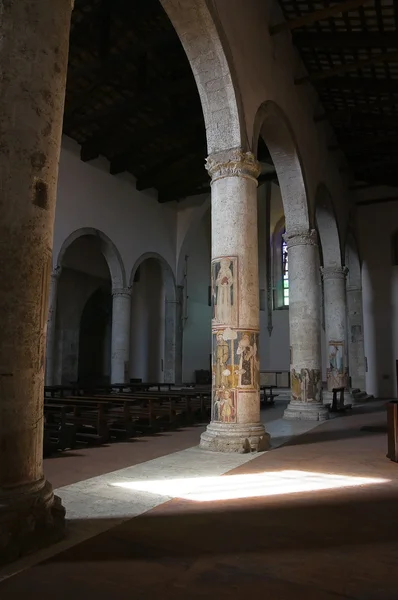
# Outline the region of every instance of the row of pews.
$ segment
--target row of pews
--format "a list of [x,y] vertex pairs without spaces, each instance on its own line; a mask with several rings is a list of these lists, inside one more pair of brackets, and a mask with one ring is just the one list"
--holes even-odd
[[47,456],[54,451],[72,449],[81,444],[106,444],[119,439],[128,439],[146,433],[152,433],[179,426],[209,421],[211,404],[211,386],[178,387],[171,384],[145,382],[96,387],[88,387],[76,385],[51,386],[45,387],[44,408],[44,455]]

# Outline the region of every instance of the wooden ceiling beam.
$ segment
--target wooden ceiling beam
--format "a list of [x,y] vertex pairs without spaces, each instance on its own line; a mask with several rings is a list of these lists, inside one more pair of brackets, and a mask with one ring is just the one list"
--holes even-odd
[[359,31],[347,32],[324,32],[320,33],[304,32],[294,32],[294,41],[299,48],[322,49],[332,49],[336,48],[340,50],[343,48],[394,48],[398,47],[398,37],[396,31],[372,32]]
[[295,84],[300,85],[304,83],[314,83],[318,81],[334,77],[334,76],[343,74],[375,64],[383,62],[398,62],[398,51],[392,51],[394,52],[375,53],[369,58],[350,62],[346,64],[339,65],[333,68],[319,71],[301,78],[295,79]]
[[398,93],[398,80],[393,80],[373,78],[347,77],[341,76],[318,80],[316,84],[317,89],[326,89],[330,90],[334,89],[361,92],[366,92],[373,96],[379,93]]
[[370,0],[346,0],[343,2],[339,2],[328,7],[291,20],[280,23],[270,28],[270,34],[273,35],[285,30],[292,30],[312,25],[317,22],[331,18],[337,15],[358,9]]
[[[160,126],[155,124],[152,128],[147,126],[140,131],[130,136],[130,140],[128,148],[121,152],[116,156],[112,158],[110,165],[110,173],[114,175],[121,173],[129,169],[142,155],[143,146],[145,146],[155,138],[157,139],[166,138],[172,135],[175,140],[178,135],[189,133],[196,145],[199,139],[203,139],[203,144],[205,148],[205,129],[203,117],[200,113],[192,115],[192,113],[186,114],[182,113],[181,118],[177,121],[172,120],[167,122]],[[164,161],[165,152],[161,156]],[[148,172],[141,176],[148,176]],[[191,140],[187,143],[191,144]]]

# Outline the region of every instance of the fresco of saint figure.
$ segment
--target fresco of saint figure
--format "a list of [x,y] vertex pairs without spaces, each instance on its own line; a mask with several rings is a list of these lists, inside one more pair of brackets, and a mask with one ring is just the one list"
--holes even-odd
[[213,320],[214,324],[221,324],[229,326],[233,326],[237,324],[236,284],[236,259],[225,257],[213,262],[212,268],[213,294],[213,300],[214,304],[213,309]]

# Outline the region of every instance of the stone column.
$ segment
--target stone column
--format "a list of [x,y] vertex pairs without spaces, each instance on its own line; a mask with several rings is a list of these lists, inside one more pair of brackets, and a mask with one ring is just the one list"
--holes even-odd
[[347,290],[346,294],[347,300],[348,349],[349,365],[349,371],[351,379],[351,385],[352,389],[359,389],[365,392],[366,386],[365,359],[364,348],[363,319],[362,289],[358,287],[347,286]]
[[62,268],[57,266],[51,274],[49,300],[49,304],[47,326],[46,358],[45,379],[45,385],[49,386],[54,385],[55,352],[56,334],[56,320],[57,298],[57,291],[59,278],[61,274]]
[[0,562],[6,562],[42,544],[62,537],[64,528],[64,510],[43,474],[43,395],[49,283],[52,263],[52,244],[66,79],[71,8],[71,0],[19,0],[2,3],[0,69],[2,76],[0,102],[0,298]]
[[289,265],[289,309],[291,380],[291,400],[284,414],[284,419],[295,420],[324,420],[328,418],[328,410],[323,406],[322,397],[321,340],[321,310],[319,276],[319,254],[317,240],[317,234],[315,230],[290,229],[285,235],[288,249]]
[[346,294],[345,283],[347,271],[345,267],[337,266],[321,267],[321,272],[323,280],[324,296],[325,330],[327,367],[327,390],[324,396],[324,401],[328,402],[332,402],[332,392],[333,388],[342,387],[346,387],[348,382],[347,352],[346,343]]
[[129,363],[130,335],[131,303],[131,288],[126,288],[114,289],[112,292],[113,299],[112,320],[111,362],[111,383],[124,383],[128,381]]
[[200,447],[209,450],[227,452],[245,452],[266,450],[269,445],[269,437],[260,421],[259,372],[259,302],[257,216],[257,178],[260,170],[253,154],[234,149],[209,156],[206,167],[212,179],[212,284],[213,312],[212,329],[213,359],[212,414],[211,423],[201,437]]

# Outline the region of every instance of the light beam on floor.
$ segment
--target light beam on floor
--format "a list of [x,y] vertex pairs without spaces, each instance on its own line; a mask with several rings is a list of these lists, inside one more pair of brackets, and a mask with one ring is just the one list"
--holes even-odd
[[292,470],[283,470],[281,471],[211,477],[204,477],[177,479],[126,481],[112,483],[113,486],[135,491],[146,492],[176,498],[186,499],[197,502],[202,502],[239,499],[280,495],[368,485],[386,483],[390,481],[386,479],[329,474]]

